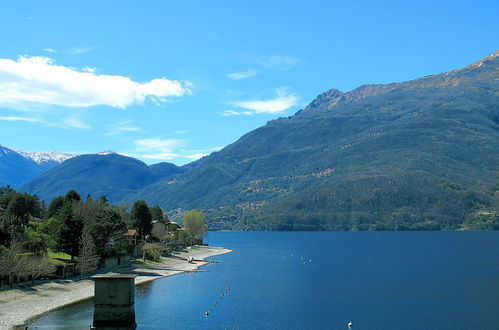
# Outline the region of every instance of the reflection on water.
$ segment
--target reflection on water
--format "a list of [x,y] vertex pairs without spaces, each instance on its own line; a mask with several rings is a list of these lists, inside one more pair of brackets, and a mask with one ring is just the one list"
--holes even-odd
[[[209,272],[184,274],[162,279],[137,287],[136,302],[136,318],[139,329],[345,329],[351,320],[356,329],[495,329],[499,323],[499,262],[499,232],[349,232],[345,233],[313,232],[293,233],[283,232],[210,233],[207,240],[212,245],[233,248],[236,252],[211,258],[225,262],[204,267]],[[45,315],[31,323],[30,327],[57,329],[88,329],[92,319],[92,301],[87,301]],[[230,293],[220,298],[227,285],[227,277],[231,288]],[[212,307],[209,316],[203,314]]]

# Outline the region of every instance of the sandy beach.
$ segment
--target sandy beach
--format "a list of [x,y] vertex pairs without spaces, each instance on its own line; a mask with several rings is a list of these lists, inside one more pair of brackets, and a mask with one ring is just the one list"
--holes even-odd
[[[21,289],[17,288],[0,292],[0,329],[11,329],[24,324],[30,319],[52,310],[94,297],[94,283],[91,279],[73,280],[68,280],[53,281]],[[114,268],[111,273],[133,273],[138,274],[135,280],[136,286],[159,278],[196,270],[209,262],[204,259],[232,251],[221,247],[198,246],[186,252],[177,253],[169,257],[164,258],[160,263],[146,263],[136,267],[130,265]],[[186,262],[189,256],[195,258],[193,263]]]

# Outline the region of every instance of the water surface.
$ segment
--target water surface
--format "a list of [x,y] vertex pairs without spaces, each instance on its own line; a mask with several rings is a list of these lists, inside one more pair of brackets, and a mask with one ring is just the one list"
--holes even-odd
[[[206,273],[188,273],[162,279],[137,287],[136,300],[136,316],[139,329],[348,329],[347,323],[352,320],[355,329],[499,329],[499,232],[211,232],[205,240],[211,245],[235,249],[233,253],[211,258],[223,262],[204,267]],[[88,328],[92,321],[93,301],[70,306],[45,315],[31,323],[30,327],[62,329]],[[231,294],[219,298],[225,290],[227,277]],[[209,316],[203,314],[218,301]]]

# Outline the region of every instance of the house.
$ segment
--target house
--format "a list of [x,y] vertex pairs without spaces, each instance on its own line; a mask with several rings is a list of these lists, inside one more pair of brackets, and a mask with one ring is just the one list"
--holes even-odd
[[137,245],[137,239],[139,235],[138,234],[137,230],[131,229],[130,229],[123,235],[126,236],[127,236],[129,244]]
[[168,234],[168,224],[164,222],[159,220],[154,220],[156,221],[152,221],[152,228],[151,233],[161,239],[161,238],[165,238]]
[[180,230],[184,230],[181,225],[176,222],[169,222],[168,225],[168,231],[170,232],[174,232]]

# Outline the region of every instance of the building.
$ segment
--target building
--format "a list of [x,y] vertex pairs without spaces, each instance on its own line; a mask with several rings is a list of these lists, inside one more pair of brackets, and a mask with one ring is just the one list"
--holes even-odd
[[152,234],[161,239],[167,237],[168,235],[168,224],[164,222],[159,220],[154,220],[156,221],[152,221],[152,227],[151,234]]
[[137,243],[138,236],[139,236],[137,231],[133,229],[130,229],[123,235],[127,236],[129,244],[131,244],[136,245]]

